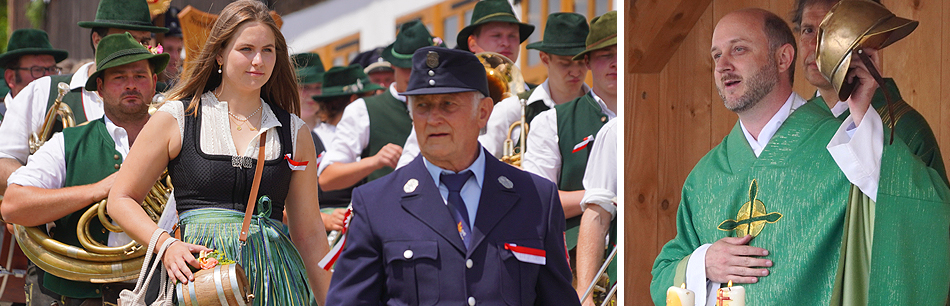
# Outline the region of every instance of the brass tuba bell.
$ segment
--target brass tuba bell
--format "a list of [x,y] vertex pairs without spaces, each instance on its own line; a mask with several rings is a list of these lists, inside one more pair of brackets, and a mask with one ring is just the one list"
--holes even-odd
[[500,54],[492,52],[483,52],[475,54],[485,68],[486,76],[488,82],[490,95],[495,104],[506,98],[517,95],[525,91],[524,84],[524,79],[518,66],[510,59]]

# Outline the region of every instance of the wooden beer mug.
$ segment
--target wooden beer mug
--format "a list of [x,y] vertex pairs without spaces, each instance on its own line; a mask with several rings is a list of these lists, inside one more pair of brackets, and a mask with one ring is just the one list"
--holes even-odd
[[218,265],[211,269],[198,270],[194,275],[196,280],[185,285],[177,283],[175,289],[178,305],[192,306],[221,305],[251,305],[254,297],[250,290],[243,268],[237,262],[232,264]]

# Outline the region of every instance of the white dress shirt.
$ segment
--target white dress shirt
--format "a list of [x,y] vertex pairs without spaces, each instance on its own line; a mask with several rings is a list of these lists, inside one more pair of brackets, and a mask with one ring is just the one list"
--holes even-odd
[[[342,116],[336,127],[336,134],[333,140],[330,144],[324,143],[328,149],[326,154],[318,169],[318,176],[329,165],[335,163],[352,163],[360,160],[362,152],[368,144],[370,133],[370,121],[368,111],[364,99],[361,98],[354,101],[345,108]],[[407,98],[399,95],[395,88],[395,83],[391,84],[388,92],[397,99],[405,103]]]
[[580,205],[582,210],[586,210],[588,205],[598,205],[611,214],[612,219],[616,217],[617,205],[616,199],[617,195],[617,171],[618,167],[617,160],[617,144],[618,140],[617,127],[617,120],[610,120],[600,129],[595,137],[599,141],[595,141],[590,154],[583,179],[583,184],[585,191]]
[[485,154],[479,145],[479,154],[475,161],[467,168],[459,172],[455,172],[443,169],[431,163],[423,157],[424,165],[438,187],[442,198],[445,204],[448,205],[447,199],[449,191],[447,187],[441,183],[440,176],[442,173],[451,174],[455,174],[470,170],[474,175],[467,180],[460,191],[460,194],[465,204],[467,210],[471,228],[474,228],[480,197],[484,179],[485,165]]
[[[323,144],[326,151],[329,151],[329,146],[335,138],[336,126],[325,122],[318,122],[312,130],[320,139]],[[319,154],[322,152],[316,152]]]
[[[883,123],[878,113],[872,110],[866,113],[860,126],[855,127],[852,116],[847,117],[829,143],[827,147],[836,163],[848,179],[873,200],[875,201],[879,182],[880,164],[883,151]],[[707,280],[705,272],[705,254],[711,244],[707,243],[699,247],[690,255],[686,269],[686,281],[687,288],[695,292],[697,296],[705,296],[705,299],[696,298],[696,305],[715,305],[715,288],[719,288],[723,284]],[[772,137],[794,110],[803,104],[804,99],[793,92],[784,105],[770,120],[757,139],[751,139],[749,132],[742,127],[744,135],[752,148],[760,145],[763,147],[755,151],[757,158]]]
[[[558,144],[557,117],[556,109],[552,108],[537,115],[531,123],[529,130],[527,148],[526,152],[522,155],[522,165],[524,170],[538,175],[556,183],[561,169],[561,157]],[[616,113],[609,109],[600,97],[591,89],[590,93],[600,107],[603,114],[610,120],[616,117]]]
[[[66,179],[66,168],[64,138],[62,133],[57,133],[34,154],[29,156],[27,165],[19,168],[8,178],[8,185],[13,184],[48,189],[62,189]],[[124,128],[115,125],[107,116],[105,120],[106,129],[115,143],[115,150],[121,154],[124,161],[130,149],[128,133]],[[121,246],[132,241],[126,234],[109,232],[108,246]]]
[[[33,81],[17,94],[13,101],[8,103],[8,110],[4,118],[4,124],[0,125],[0,158],[14,158],[22,164],[27,162],[29,154],[29,138],[31,134],[39,130],[45,119],[51,84],[51,77],[43,77]],[[90,92],[82,89],[83,109],[72,109],[74,113],[83,112],[88,121],[96,120],[103,116],[103,105],[96,92]],[[80,67],[78,71],[73,75],[69,84],[71,90],[85,86],[89,70],[94,63],[87,63]]]
[[[521,120],[522,110],[520,100],[516,95],[505,99],[494,105],[493,111],[488,121],[486,134],[480,136],[479,140],[487,150],[497,158],[501,158],[503,153],[503,143],[507,139],[509,127],[514,123]],[[540,100],[549,108],[553,108],[556,104],[554,100],[550,97],[550,87],[549,80],[545,80],[542,84],[535,88],[526,101],[529,103]],[[520,138],[520,133],[521,127],[516,127],[512,133],[512,140],[517,143]],[[582,83],[581,89],[585,95],[591,90],[587,85]]]

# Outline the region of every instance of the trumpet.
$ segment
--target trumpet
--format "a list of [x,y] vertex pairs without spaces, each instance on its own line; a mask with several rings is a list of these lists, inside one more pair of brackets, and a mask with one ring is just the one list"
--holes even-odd
[[64,82],[57,83],[58,95],[53,104],[47,112],[44,122],[39,132],[34,132],[29,139],[29,144],[30,154],[34,153],[51,137],[53,125],[57,116],[62,118],[63,128],[72,127],[76,125],[74,115],[70,107],[62,102],[63,97],[69,92],[69,85]]
[[[526,149],[526,137],[529,127],[526,121],[526,107],[527,103],[525,99],[520,99],[521,109],[522,109],[520,121],[512,123],[509,127],[508,136],[503,145],[503,155],[500,160],[511,165],[521,168],[522,157]],[[512,138],[512,135],[516,127],[521,127],[519,135],[520,137],[518,146],[516,147]]]

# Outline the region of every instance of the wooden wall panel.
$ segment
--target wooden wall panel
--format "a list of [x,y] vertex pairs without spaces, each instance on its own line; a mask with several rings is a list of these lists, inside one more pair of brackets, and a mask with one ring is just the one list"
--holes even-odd
[[624,169],[626,182],[632,182],[625,186],[625,202],[624,206],[625,220],[624,231],[625,259],[625,296],[627,303],[648,299],[648,292],[642,288],[649,288],[652,263],[659,250],[659,241],[657,227],[657,180],[652,178],[657,172],[658,149],[660,145],[657,138],[659,126],[657,116],[659,101],[659,74],[649,74],[626,78],[626,83],[624,120],[627,131],[633,130],[637,133],[626,132],[624,154],[625,158]]
[[[731,11],[748,7],[762,7],[790,21],[795,0],[713,0],[678,47],[667,52],[674,52],[658,74],[633,73],[628,65],[625,80],[625,117],[627,121],[625,135],[625,219],[625,253],[626,287],[625,300],[628,305],[648,305],[652,264],[661,247],[675,235],[675,213],[679,203],[682,184],[696,162],[732,129],[737,119],[736,115],[723,107],[712,78],[714,67],[709,55],[712,34],[717,20]],[[884,76],[896,78],[905,100],[926,116],[943,149],[946,164],[950,161],[950,104],[941,101],[950,101],[950,56],[944,56],[950,49],[950,5],[938,0],[884,0],[884,4],[899,16],[918,20],[922,23],[912,35],[882,51]],[[626,3],[625,27],[629,36],[624,39],[628,46],[635,43],[633,27],[649,28],[649,25],[637,25],[638,15],[652,13],[638,8],[649,5],[637,0]],[[804,78],[800,61],[796,64],[795,91],[806,98],[813,97],[815,90]],[[628,51],[624,58],[629,64],[631,55]]]

